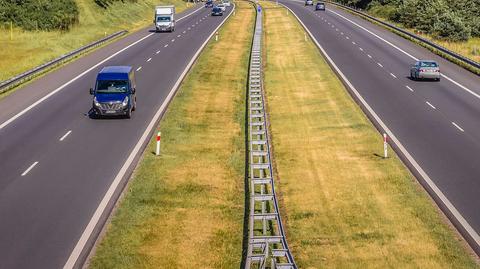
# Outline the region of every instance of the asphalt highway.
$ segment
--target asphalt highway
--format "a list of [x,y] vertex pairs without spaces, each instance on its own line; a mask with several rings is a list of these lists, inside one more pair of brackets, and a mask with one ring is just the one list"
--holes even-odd
[[[174,33],[153,33],[153,25],[95,51],[33,82],[0,100],[0,193],[0,268],[56,268],[80,266],[83,262],[141,153],[146,144],[140,139],[147,137],[146,143],[153,130],[147,130],[156,123],[152,119],[161,114],[179,81],[199,49],[227,17],[234,7],[229,7],[223,17],[210,17],[210,9],[198,6],[178,15]],[[92,119],[87,116],[93,102],[88,89],[94,86],[96,75],[101,68],[108,65],[132,65],[136,70],[137,92],[137,109],[130,119]],[[101,204],[106,210],[99,210]]]
[[[369,22],[329,4],[326,11],[315,11],[313,6],[304,6],[304,1],[279,0],[296,14],[340,71],[377,116],[395,137],[396,147],[402,158],[478,254],[480,251],[478,234],[480,230],[480,98],[479,77],[437,56],[424,48]],[[415,63],[415,59],[434,59],[440,64],[442,77],[440,82],[428,81],[414,81],[409,78],[410,66]],[[374,118],[370,112],[369,117]]]

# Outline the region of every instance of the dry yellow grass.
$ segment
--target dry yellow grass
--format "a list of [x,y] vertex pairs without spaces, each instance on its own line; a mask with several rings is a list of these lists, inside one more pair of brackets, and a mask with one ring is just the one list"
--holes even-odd
[[242,256],[244,200],[245,138],[244,122],[245,108],[245,88],[247,76],[248,60],[254,17],[254,11],[250,4],[238,1],[236,16],[232,16],[219,34],[219,41],[210,43],[185,81],[160,125],[162,132],[162,155],[159,159],[150,152],[154,147],[154,141],[150,144],[127,192],[109,226],[106,236],[101,243],[91,265],[92,268],[239,268]]
[[304,41],[304,31],[292,15],[286,16],[285,10],[264,1],[266,58],[265,81],[273,142],[283,212],[286,222],[288,240],[300,268],[478,268],[478,265],[443,219],[424,191],[395,156],[385,160],[373,154],[382,154],[382,138],[350,97],[341,83],[323,59],[312,41]]
[[134,3],[129,1],[121,2],[115,2],[112,6],[107,9],[100,8],[93,0],[76,0],[79,11],[79,23],[73,26],[71,30],[66,32],[58,31],[25,31],[19,28],[14,28],[12,41],[10,38],[10,27],[0,28],[0,45],[2,49],[0,51],[0,81],[7,79],[73,50],[120,30],[125,30],[133,31],[150,24],[153,14],[153,6],[157,4],[175,4],[177,8],[177,13],[183,11],[186,7],[186,2],[181,0],[141,0]]

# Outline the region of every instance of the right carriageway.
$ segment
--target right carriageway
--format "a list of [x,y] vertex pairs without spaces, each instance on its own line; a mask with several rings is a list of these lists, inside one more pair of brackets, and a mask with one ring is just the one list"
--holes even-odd
[[[289,8],[304,26],[341,79],[378,129],[387,132],[392,139],[392,145],[407,165],[475,251],[480,254],[480,203],[478,199],[480,195],[480,108],[480,81],[479,77],[417,45],[382,28],[332,5],[327,4],[327,11],[315,11],[313,7],[305,7],[303,1],[282,0],[278,2]],[[418,59],[428,59],[437,61],[440,65],[442,77],[440,82],[430,81],[413,81],[409,77],[410,66]]]

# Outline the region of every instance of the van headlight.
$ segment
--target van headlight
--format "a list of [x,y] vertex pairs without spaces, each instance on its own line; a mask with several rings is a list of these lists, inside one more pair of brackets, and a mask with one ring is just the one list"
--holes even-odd
[[129,98],[127,97],[129,96],[126,96],[122,103],[122,106],[125,107],[128,105]]
[[98,102],[96,97],[94,97],[93,102],[94,102],[94,106],[99,107],[100,107],[100,103]]

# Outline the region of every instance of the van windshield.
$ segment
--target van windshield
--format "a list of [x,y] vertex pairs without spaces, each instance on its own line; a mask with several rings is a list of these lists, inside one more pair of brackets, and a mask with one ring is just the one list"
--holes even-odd
[[157,22],[170,22],[170,17],[168,16],[161,16],[157,17]]
[[128,80],[99,80],[97,83],[97,90],[96,88],[97,93],[126,93],[128,90]]

